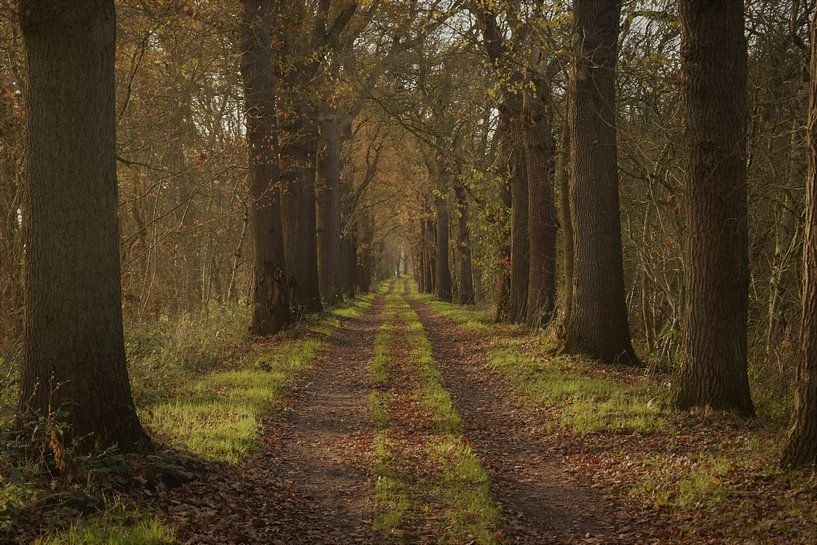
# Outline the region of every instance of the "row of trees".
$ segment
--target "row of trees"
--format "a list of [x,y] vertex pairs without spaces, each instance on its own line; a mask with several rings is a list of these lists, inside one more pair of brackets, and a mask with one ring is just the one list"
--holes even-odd
[[[118,9],[139,15],[117,33],[113,1],[24,0],[3,29],[13,39],[19,21],[24,48],[13,42],[2,73],[14,82],[1,100],[2,137],[11,144],[26,124],[27,144],[3,147],[4,250],[24,265],[25,290],[14,265],[3,265],[3,298],[26,300],[20,421],[59,415],[70,423],[67,439],[139,448],[147,443],[130,400],[123,344],[123,314],[138,317],[195,309],[213,299],[239,299],[247,292],[254,334],[272,334],[305,314],[337,302],[410,261],[421,290],[466,303],[493,298],[499,319],[537,327],[552,326],[565,352],[586,354],[605,362],[639,364],[632,338],[646,359],[676,364],[673,401],[681,409],[706,405],[753,415],[748,369],[749,349],[762,336],[766,356],[781,355],[786,341],[799,362],[798,391],[786,464],[811,463],[817,455],[817,388],[814,384],[814,159],[803,160],[803,82],[807,82],[810,6],[800,2],[680,2],[556,1],[389,2],[241,0],[225,19],[212,5],[181,1],[121,2]],[[161,120],[158,144],[143,118]],[[807,178],[805,220],[799,213],[802,180]],[[24,49],[26,60],[22,77],[12,55]],[[166,97],[153,94],[161,81],[173,83]],[[177,293],[172,306],[160,303],[170,286]],[[798,61],[803,70],[792,70],[781,59]],[[791,265],[803,255],[802,275]],[[782,88],[787,99],[771,99]]]
[[[622,240],[617,128],[634,117],[618,111],[616,68],[622,62],[620,49],[621,2],[573,1],[569,55],[544,47],[561,21],[559,10],[543,19],[547,7],[513,2],[475,2],[467,6],[480,30],[488,65],[500,82],[495,131],[497,171],[508,187],[503,200],[510,209],[510,246],[500,247],[507,264],[498,292],[498,318],[534,326],[553,324],[564,352],[585,354],[605,362],[637,364],[628,317],[628,295]],[[747,23],[742,2],[715,3],[681,0],[676,8],[680,41],[677,76],[681,83],[679,107],[682,135],[680,186],[667,200],[681,218],[678,234],[682,242],[682,306],[677,326],[682,332],[671,400],[680,409],[708,406],[754,416],[748,373],[750,264],[749,193],[748,171],[754,158],[747,151],[750,118]],[[795,357],[799,362],[794,420],[783,464],[813,463],[817,451],[817,401],[813,381],[813,310],[814,270],[809,245],[814,227],[806,188],[806,217],[803,227],[802,319]],[[422,264],[415,273],[422,289],[450,299],[447,276],[448,219],[439,206],[434,218],[423,223],[415,259]],[[783,283],[782,247],[793,248],[798,242],[777,238],[770,289],[767,345],[772,343]],[[797,48],[802,42],[799,33],[810,8],[793,2],[788,37]],[[792,169],[801,174],[797,117],[787,126]],[[556,313],[557,216],[561,220],[562,266],[560,313]],[[648,25],[666,13],[629,13],[627,25]],[[560,115],[564,120],[560,144],[553,135],[558,108],[552,96],[563,95]],[[436,231],[436,252],[430,252],[427,233]],[[555,188],[560,188],[560,215],[555,206]],[[559,146],[567,169],[557,168]],[[452,209],[465,216],[459,197]],[[446,183],[440,182],[436,191],[446,192]],[[666,242],[671,251],[676,244],[674,237]],[[657,176],[658,164],[647,175]],[[463,251],[462,263],[471,258]]]
[[[221,278],[212,269],[197,275],[216,253],[200,246],[198,224],[239,220],[229,267],[226,299],[239,299],[239,266],[249,245],[254,269],[251,274],[252,334],[270,335],[307,314],[368,288],[383,256],[400,260],[392,247],[374,239],[373,210],[367,190],[377,172],[380,147],[377,137],[354,138],[371,130],[355,119],[365,105],[358,92],[342,92],[337,72],[357,60],[350,50],[377,7],[364,10],[354,2],[343,4],[247,0],[233,5],[232,27],[214,24],[212,7],[189,3],[160,2],[118,6],[124,10],[141,11],[146,26],[141,42],[121,45],[132,55],[124,86],[117,76],[117,21],[113,0],[97,0],[79,5],[61,0],[21,3],[11,22],[22,30],[25,74],[13,87],[24,100],[27,143],[22,172],[25,202],[10,204],[15,229],[24,233],[24,327],[19,412],[21,428],[44,419],[65,427],[59,441],[87,447],[115,445],[125,451],[144,448],[150,443],[138,422],[128,383],[123,340],[123,297],[133,276],[140,276],[143,292],[152,290],[162,259],[145,257],[142,275],[122,274],[122,267],[153,253],[165,237],[179,235],[172,249],[173,260],[183,262],[181,295],[158,312],[189,310],[205,304],[202,281]],[[202,34],[222,52],[201,60],[221,59],[234,50],[240,60],[232,69],[160,60],[177,81],[195,78],[187,71],[201,69],[207,85],[217,89],[208,96],[172,89],[160,117],[169,116],[167,150],[156,150],[148,136],[118,127],[129,108],[149,108],[147,91],[135,85],[143,61],[158,51],[178,61]],[[233,180],[225,174],[241,168],[230,164],[208,180],[204,168],[214,155],[232,153],[233,148],[247,151],[249,183],[234,183],[232,193],[246,186],[247,195],[227,204],[201,188],[207,182]],[[123,202],[118,198],[117,167],[129,171],[158,171],[139,197]],[[176,233],[158,233],[154,224],[182,209]],[[163,190],[192,192],[167,206],[157,197],[150,202],[147,195]],[[166,25],[177,16],[202,33],[172,32]],[[198,199],[211,201],[203,218],[193,212]],[[136,231],[120,238],[120,224],[128,225],[131,215]],[[149,221],[143,215],[147,202],[155,208]],[[220,232],[204,230],[212,244]],[[215,121],[201,114],[221,110]],[[241,109],[231,111],[237,96]],[[209,139],[210,151],[199,147]],[[196,99],[207,104],[194,109]]]

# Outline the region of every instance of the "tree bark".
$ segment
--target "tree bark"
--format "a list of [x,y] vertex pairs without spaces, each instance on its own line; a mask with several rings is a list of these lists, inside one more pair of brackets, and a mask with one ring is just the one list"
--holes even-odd
[[[512,205],[512,200],[510,186],[510,181],[512,166],[513,149],[511,119],[508,112],[512,107],[500,108],[496,133],[498,142],[497,151],[499,157],[497,162],[500,173],[505,182],[502,186],[501,200],[504,206],[510,212]],[[506,237],[500,248],[500,267],[501,273],[497,295],[497,304],[495,318],[497,322],[509,321],[509,312],[511,288],[511,259],[512,251],[510,242]]]
[[284,186],[282,201],[282,217],[286,268],[292,310],[298,315],[320,311],[322,309],[318,276],[315,191],[317,136],[317,129],[313,121],[315,113],[304,97],[292,96],[297,93],[297,86],[291,84],[288,89],[289,104],[295,111],[286,113],[287,128],[283,135],[284,140],[280,144]]
[[549,93],[547,81],[542,77],[534,79],[536,92],[526,91],[524,113],[524,140],[527,164],[528,192],[529,269],[526,320],[529,327],[538,328],[551,322],[556,298],[556,240],[557,224],[553,185],[555,174],[555,141],[552,134],[550,114],[545,102]]
[[426,224],[425,231],[425,256],[426,254],[425,271],[426,278],[425,287],[425,293],[435,293],[436,276],[435,275],[435,251],[436,247],[435,236],[436,229],[432,219],[426,217],[425,224]]
[[353,233],[345,233],[341,239],[341,259],[339,288],[340,292],[344,298],[352,298],[354,295],[354,281],[356,254],[356,246]]
[[582,353],[606,362],[638,363],[631,344],[625,299],[617,169],[615,70],[620,9],[620,1],[574,0],[574,57],[571,110],[573,134],[572,161],[573,168],[572,209],[575,256],[574,299],[571,315],[564,332],[563,350],[569,353]]
[[338,276],[340,261],[340,189],[342,128],[335,112],[327,109],[321,121],[317,171],[317,186],[316,190],[317,210],[317,221],[318,271],[321,296],[326,304],[333,305],[339,301]]
[[21,26],[26,49],[28,89],[27,117],[27,171],[29,176],[24,215],[28,237],[27,243],[24,347],[19,406],[20,426],[45,418],[47,431],[66,424],[63,435],[55,431],[46,440],[78,445],[84,451],[115,446],[126,452],[148,447],[149,441],[138,420],[131,394],[126,366],[121,305],[119,230],[117,214],[115,74],[115,13],[113,0],[95,0],[78,3],[68,0],[21,0],[20,5]]
[[427,280],[426,275],[426,266],[425,268],[426,257],[425,238],[426,240],[425,225],[425,220],[420,218],[419,223],[418,259],[416,265],[417,269],[418,285],[418,291],[421,293],[425,293]]
[[698,0],[683,0],[678,4],[682,33],[681,55],[683,80],[682,99],[685,108],[686,194],[686,305],[680,365],[673,393],[674,404],[681,409],[704,406],[735,411],[746,416],[754,415],[747,373],[747,332],[749,275],[748,262],[748,216],[746,162],[747,77],[747,50],[744,28],[743,2],[711,3]]
[[[443,191],[442,195],[435,198],[435,206],[437,230],[435,253],[435,261],[436,265],[435,276],[435,294],[440,300],[447,301],[451,301],[452,297],[452,292],[451,285],[452,281],[449,266],[449,218],[446,195],[448,191]],[[444,166],[442,176],[447,178],[446,169]]]
[[782,466],[804,466],[817,464],[817,76],[817,10],[814,11],[811,27],[811,69],[810,96],[807,122],[808,168],[805,202],[806,214],[803,256],[802,299],[800,334],[800,346],[794,407],[787,442],[781,461]]
[[562,289],[560,305],[559,329],[564,330],[569,320],[573,302],[574,262],[574,244],[573,227],[571,213],[570,190],[570,161],[571,147],[570,102],[569,98],[566,102],[566,109],[559,151],[559,169],[558,173],[559,181],[560,216],[562,232]]
[[241,70],[244,83],[250,179],[251,230],[253,239],[254,255],[253,311],[250,332],[255,335],[272,335],[292,322],[287,285],[283,236],[281,218],[280,190],[277,186],[280,175],[276,154],[276,84],[272,69],[272,56],[269,50],[275,18],[273,3],[267,0],[242,0],[241,55]]
[[372,262],[373,254],[373,245],[372,222],[368,211],[363,211],[359,224],[360,233],[358,250],[359,254],[358,258],[360,266],[359,268],[358,285],[362,292],[369,292],[371,287],[373,266]]
[[528,294],[528,286],[530,263],[528,213],[528,185],[527,162],[521,118],[520,114],[513,119],[511,133],[511,163],[510,182],[511,204],[511,265],[510,288],[508,307],[508,320],[513,323],[524,323],[526,315]]
[[468,202],[466,189],[463,183],[459,179],[454,182],[454,189],[457,206],[457,245],[460,251],[459,262],[459,278],[458,301],[461,304],[474,304],[474,295],[472,265],[471,247],[470,234],[468,222]]

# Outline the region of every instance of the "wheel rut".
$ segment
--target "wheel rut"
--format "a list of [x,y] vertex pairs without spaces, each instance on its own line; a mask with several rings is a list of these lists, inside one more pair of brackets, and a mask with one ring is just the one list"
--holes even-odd
[[616,512],[599,492],[575,483],[558,465],[558,458],[546,449],[541,418],[515,401],[507,381],[488,366],[481,340],[463,330],[453,321],[432,311],[426,304],[407,295],[407,289],[403,296],[418,314],[431,342],[438,368],[443,376],[444,383],[464,421],[468,439],[490,476],[491,490],[506,520],[505,536],[508,543],[529,544],[607,543],[614,542]]
[[262,448],[242,467],[220,469],[194,482],[170,491],[158,504],[179,527],[180,542],[193,544],[300,545],[372,544],[368,501],[371,487],[368,464],[372,433],[367,412],[367,397],[371,389],[366,370],[373,354],[374,338],[382,321],[385,299],[381,294],[361,318],[345,319],[314,366],[293,389],[283,408],[265,420]]

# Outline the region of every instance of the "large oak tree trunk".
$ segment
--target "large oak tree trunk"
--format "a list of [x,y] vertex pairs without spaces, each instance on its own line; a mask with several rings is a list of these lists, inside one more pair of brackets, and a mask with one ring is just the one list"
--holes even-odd
[[794,407],[787,443],[781,461],[782,466],[803,466],[817,464],[817,76],[817,10],[814,11],[811,28],[811,70],[810,95],[807,124],[808,168],[805,202],[806,214],[803,257],[802,302],[800,333],[800,346]]
[[[282,203],[282,217],[286,266],[292,310],[297,314],[317,312],[322,309],[318,276],[315,190],[317,138],[317,128],[314,123],[315,112],[304,97],[294,96],[297,87],[290,85],[288,91],[289,105],[294,111],[285,113],[287,130],[282,133],[280,145],[284,184]],[[279,113],[283,112],[279,105]]]
[[329,112],[321,121],[317,171],[317,186],[316,190],[317,210],[317,225],[318,269],[320,290],[323,300],[330,305],[337,303],[340,298],[338,285],[340,262],[340,188],[342,127],[334,112]]
[[[435,261],[436,265],[435,274],[435,288],[434,292],[437,297],[444,301],[451,301],[452,295],[452,282],[449,265],[449,216],[446,196],[447,194],[445,187],[447,183],[443,181],[442,195],[435,198],[436,230]],[[440,172],[441,176],[445,179],[448,175],[447,167],[441,167]]]
[[555,141],[552,134],[551,119],[545,103],[548,83],[540,78],[536,83],[536,93],[526,92],[524,114],[524,139],[527,163],[528,193],[529,268],[526,321],[531,328],[537,328],[550,322],[555,305],[556,293],[556,234],[558,224],[554,199],[553,185],[555,174]]
[[521,116],[517,116],[513,120],[511,132],[511,171],[510,182],[511,204],[511,266],[510,289],[508,307],[508,320],[514,323],[524,323],[528,296],[529,258],[528,197],[528,185],[527,160],[525,151],[523,131],[521,124]]
[[583,353],[606,362],[638,363],[631,344],[625,298],[618,187],[617,156],[615,71],[620,9],[620,1],[574,0],[574,57],[571,110],[573,134],[572,163],[573,167],[572,208],[575,256],[574,299],[571,315],[564,332],[563,349],[570,353]]
[[354,296],[355,288],[355,283],[354,278],[355,272],[356,250],[356,246],[353,233],[350,232],[343,235],[341,239],[341,260],[339,286],[340,292],[344,298],[350,298]]
[[272,70],[270,46],[275,15],[272,2],[267,0],[242,0],[243,12],[241,34],[241,70],[244,83],[250,178],[251,231],[253,236],[254,256],[253,312],[250,330],[254,335],[271,335],[291,322],[286,276],[280,204],[279,174],[275,145],[275,80]]
[[149,444],[135,412],[126,368],[121,307],[119,229],[117,214],[115,75],[115,13],[113,0],[22,0],[19,6],[27,59],[28,99],[27,169],[29,180],[24,212],[27,240],[24,348],[19,407],[21,427],[39,418],[51,420],[47,430],[66,424],[64,435],[48,438],[68,443],[76,440],[82,450],[117,445],[121,451],[133,451]]
[[470,235],[468,221],[468,202],[466,188],[460,180],[456,180],[454,184],[454,189],[457,206],[457,245],[459,249],[459,278],[458,301],[461,304],[474,304],[474,296],[471,247]]
[[567,100],[562,132],[562,137],[559,147],[559,168],[558,172],[559,184],[559,202],[560,206],[559,215],[562,233],[562,275],[559,323],[559,328],[564,329],[569,319],[573,302],[574,260],[574,242],[570,196],[570,157],[571,151],[570,100]]
[[[512,109],[508,107],[500,109],[497,127],[497,141],[498,167],[505,181],[501,189],[501,197],[503,205],[510,214],[512,203],[510,184],[510,179],[513,162],[512,119],[506,111]],[[512,251],[509,239],[505,237],[499,251],[501,274],[498,280],[497,301],[495,319],[499,322],[509,321],[510,316],[511,278],[511,257]]]
[[435,270],[435,262],[436,237],[435,235],[436,231],[434,223],[432,219],[426,217],[425,222],[425,266],[425,292],[430,294],[435,292],[435,285],[436,281]]
[[683,0],[678,4],[682,33],[681,55],[683,80],[682,99],[685,109],[685,136],[686,160],[685,181],[687,212],[686,229],[685,326],[680,365],[672,400],[681,409],[702,406],[733,410],[747,416],[754,414],[747,373],[748,268],[748,218],[746,162],[747,78],[747,55],[742,1],[714,3],[697,0]]
[[372,221],[369,211],[364,211],[359,222],[360,243],[358,247],[358,261],[359,265],[358,286],[362,292],[369,292],[371,287],[373,268],[373,244]]
[[803,466],[817,464],[817,76],[817,10],[814,11],[811,28],[811,71],[810,94],[807,125],[808,169],[805,199],[806,216],[803,255],[802,304],[800,334],[800,346],[794,407],[787,443],[781,461],[782,466]]

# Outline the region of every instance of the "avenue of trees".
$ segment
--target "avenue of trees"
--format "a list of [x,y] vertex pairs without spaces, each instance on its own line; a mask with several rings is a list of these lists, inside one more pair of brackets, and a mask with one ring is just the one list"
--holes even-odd
[[220,2],[181,0],[23,0],[0,8],[0,317],[0,358],[20,364],[18,427],[55,414],[65,421],[64,439],[90,449],[115,445],[124,451],[150,448],[131,399],[124,348],[124,326],[227,303],[250,306],[252,335],[271,335],[310,314],[369,290],[378,279],[410,272],[421,291],[464,304],[494,305],[497,320],[526,325],[556,339],[559,352],[671,373],[670,403],[682,410],[708,406],[754,417],[753,396],[784,397],[793,391],[791,426],[781,464],[814,465],[817,455],[817,19],[813,0],[634,0],[248,0]]

